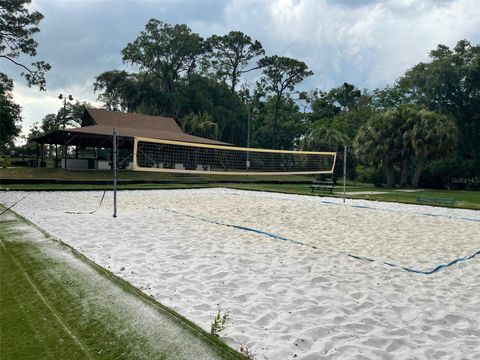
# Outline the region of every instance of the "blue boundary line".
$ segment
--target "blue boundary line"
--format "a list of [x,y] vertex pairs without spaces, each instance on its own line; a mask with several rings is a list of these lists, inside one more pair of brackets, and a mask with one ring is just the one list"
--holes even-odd
[[[319,249],[312,245],[291,239],[264,231],[239,225],[224,223],[199,217],[169,209],[162,209],[165,211],[205,222],[237,229],[245,231],[252,232],[276,239],[292,243],[298,245],[309,247],[315,249]],[[480,254],[480,250],[469,256],[461,257],[447,263],[441,264],[430,270],[425,270],[410,268],[400,265],[388,262],[381,262],[385,265],[402,269],[408,272],[427,275],[433,274],[449,267],[455,264],[469,260]],[[340,254],[342,254],[358,260],[362,260],[372,262],[379,261],[377,260],[348,253],[341,252]]]
[[[368,209],[375,210],[393,212],[397,212],[401,213],[402,211],[391,209],[385,209],[364,205],[352,205],[334,202],[332,201],[320,200],[321,203],[329,205],[335,205],[348,206],[354,208]],[[419,215],[435,217],[442,217],[452,219],[468,221],[475,222],[480,222],[480,219],[464,217],[459,217],[447,215],[439,214],[428,213],[424,212],[419,212],[415,211],[412,213]]]
[[[329,205],[346,206],[354,208],[367,209],[392,212],[399,213],[409,213],[400,210],[388,209],[384,209],[376,207],[366,205],[344,204],[344,203],[325,200],[319,200],[319,202],[325,204]],[[427,212],[413,211],[413,214],[426,216],[437,217],[442,217],[451,219],[467,221],[476,222],[480,222],[480,219],[475,218],[461,217],[448,215],[428,213]],[[292,195],[303,196],[297,194],[287,194]],[[401,204],[404,205],[411,205],[416,206],[413,204]],[[247,190],[239,190],[242,191],[249,191]],[[262,194],[266,194],[263,191]],[[365,200],[368,201],[374,201],[370,200]],[[231,193],[237,195],[239,194]],[[427,204],[423,206],[428,206]],[[458,210],[463,210],[462,208]],[[356,200],[358,199],[353,199]]]
[[[320,200],[320,202],[325,204],[332,205],[337,205],[348,206],[354,208],[358,208],[375,210],[393,212],[401,213],[402,211],[391,209],[385,209],[364,205],[352,205],[334,202],[330,201]],[[480,219],[464,217],[459,217],[447,215],[429,213],[423,212],[419,212],[415,211],[412,213],[419,215],[435,217],[442,217],[452,219],[468,221],[475,222],[480,222]]]

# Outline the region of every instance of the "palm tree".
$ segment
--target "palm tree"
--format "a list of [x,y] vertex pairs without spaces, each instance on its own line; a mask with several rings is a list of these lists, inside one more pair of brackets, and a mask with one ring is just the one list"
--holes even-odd
[[218,140],[221,138],[221,132],[219,126],[209,114],[205,113],[193,114],[193,113],[183,118],[182,125],[183,131],[192,135]]
[[415,168],[411,183],[412,187],[418,187],[420,176],[426,161],[430,159],[441,159],[447,157],[455,148],[458,138],[458,129],[454,121],[444,115],[439,114],[426,110],[420,110],[420,120],[414,126],[411,133],[411,143],[415,156]]
[[395,151],[396,145],[395,139],[388,116],[384,113],[372,117],[365,125],[360,128],[354,140],[353,146],[356,157],[362,161],[370,163],[382,163],[384,169],[388,187],[395,187],[394,161],[396,157]]
[[401,187],[406,187],[408,184],[408,178],[410,165],[413,152],[411,144],[411,137],[413,126],[419,121],[420,117],[418,108],[412,105],[401,105],[385,114],[388,120],[388,125],[392,133],[391,137],[394,142],[392,150],[396,157],[395,161],[399,161],[401,171],[399,183]]
[[324,124],[316,123],[313,127],[309,134],[307,134],[301,142],[301,146],[302,150],[330,151],[338,151],[339,146],[347,143],[347,137],[342,133],[336,129],[328,126]]

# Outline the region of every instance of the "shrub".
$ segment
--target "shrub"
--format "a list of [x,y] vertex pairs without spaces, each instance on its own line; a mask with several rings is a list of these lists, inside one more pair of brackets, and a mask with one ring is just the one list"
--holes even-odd
[[368,183],[374,184],[377,187],[382,187],[386,181],[384,172],[381,166],[366,166],[358,165],[356,168],[357,178],[355,179],[359,182]]
[[212,335],[219,336],[220,333],[225,330],[226,326],[226,323],[229,317],[229,312],[227,309],[222,315],[222,313],[221,309],[219,309],[211,325],[211,331],[210,331]]

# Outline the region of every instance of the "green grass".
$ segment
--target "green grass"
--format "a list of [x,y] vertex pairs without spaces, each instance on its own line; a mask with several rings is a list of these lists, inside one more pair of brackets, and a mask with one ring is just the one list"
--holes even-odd
[[[416,204],[420,204],[415,200],[419,197],[427,197],[443,199],[455,199],[455,205],[451,207],[480,210],[480,191],[444,190],[421,190],[413,192],[401,192],[397,189],[381,188],[375,188],[371,186],[361,186],[349,185],[346,189],[347,192],[357,192],[362,191],[379,192],[379,194],[347,195],[347,198],[372,200],[403,203]],[[323,191],[317,191],[313,194],[308,184],[225,184],[226,187],[248,190],[277,192],[293,194],[342,197],[343,195],[343,190],[342,186],[337,186],[334,191],[333,195]],[[381,195],[380,192],[387,192]]]
[[9,212],[0,217],[0,356],[1,360],[20,359],[229,359],[244,359],[244,357],[171,310],[156,302],[127,283],[91,262],[68,247],[50,238],[24,219]]
[[[220,186],[240,189],[277,192],[295,194],[322,196],[332,196],[326,192],[318,191],[312,194],[308,184],[316,177],[312,176],[241,176],[189,175],[166,173],[137,172],[124,170],[119,172],[119,190],[146,189],[178,189],[193,188],[216,187]],[[31,180],[87,181],[111,181],[112,175],[111,171],[68,171],[60,169],[43,168],[9,168],[0,170],[0,182],[4,181],[0,189],[23,190],[101,190],[105,189],[105,185],[89,184],[74,184],[48,183],[34,184],[28,183],[8,184],[6,180],[26,181]],[[427,197],[456,200],[454,207],[480,210],[480,191],[444,190],[429,190],[406,193],[387,188],[376,188],[368,184],[349,184],[346,192],[366,191],[387,192],[384,194],[346,195],[351,198],[417,204],[416,197]],[[154,183],[134,184],[122,183],[122,181],[162,181],[162,184]],[[342,196],[342,186],[338,185],[333,196]],[[107,185],[108,190],[112,187]]]
[[[236,181],[257,182],[261,181],[284,182],[310,182],[315,178],[311,176],[292,175],[279,177],[277,176],[240,176],[228,175],[186,174],[146,172],[126,170],[120,170],[118,176],[119,180],[128,181],[159,181],[189,183],[204,183],[210,181],[228,181]],[[69,170],[49,168],[38,168],[19,167],[15,168],[0,168],[0,180],[37,180],[84,181],[112,181],[112,171],[108,170]]]
[[[405,203],[418,204],[416,200],[417,197],[422,197],[444,199],[455,199],[455,205],[450,207],[480,210],[480,191],[446,190],[425,190],[420,192],[406,193],[398,192],[394,191],[390,191],[386,194],[366,195],[362,195],[360,198],[371,200],[385,201]],[[433,204],[425,204],[429,206]]]

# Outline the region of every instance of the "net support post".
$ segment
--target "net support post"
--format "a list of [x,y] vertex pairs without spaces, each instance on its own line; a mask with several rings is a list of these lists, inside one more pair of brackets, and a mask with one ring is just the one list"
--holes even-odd
[[346,199],[346,173],[347,155],[347,145],[345,145],[344,148],[344,154],[343,173],[343,203],[345,203]]
[[113,173],[113,196],[114,194],[113,201],[114,205],[113,216],[115,219],[117,216],[117,137],[116,130],[117,129],[113,128],[113,157],[112,161]]

